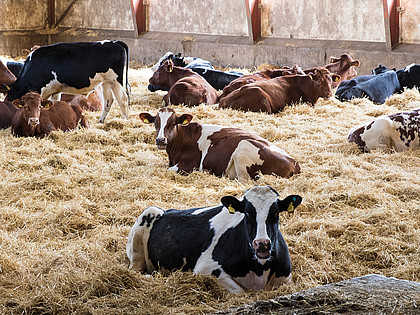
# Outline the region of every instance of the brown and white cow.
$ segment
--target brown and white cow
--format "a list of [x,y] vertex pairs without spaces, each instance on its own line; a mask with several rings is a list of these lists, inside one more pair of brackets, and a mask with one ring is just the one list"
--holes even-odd
[[100,111],[103,107],[104,102],[103,99],[103,91],[102,86],[98,86],[95,90],[88,94],[87,96],[78,94],[76,95],[62,93],[60,100],[64,101],[72,105],[80,106],[83,109],[89,111]]
[[314,69],[313,73],[306,75],[290,75],[278,77],[268,80],[251,83],[236,90],[220,101],[219,107],[223,108],[228,107],[241,110],[248,111],[274,113],[281,111],[285,106],[302,101],[314,105],[319,98],[329,98],[332,94],[332,78],[335,78],[339,75],[331,74],[326,68],[320,67]]
[[218,96],[218,92],[200,75],[190,69],[174,66],[172,60],[166,60],[153,75],[149,80],[150,84],[169,88],[169,92],[163,98],[166,106],[170,104],[175,105],[183,104],[193,106],[203,103],[211,105],[216,103]]
[[[338,74],[341,77],[337,77],[332,84],[332,88],[338,87],[339,83],[344,80],[348,80],[358,75],[355,67],[360,65],[360,60],[354,60],[350,55],[345,53],[338,58],[331,56],[330,59],[330,63],[323,67],[327,69],[332,73]],[[311,68],[303,71],[307,74],[313,72],[315,68]]]
[[394,150],[398,152],[407,150],[420,148],[420,109],[416,109],[409,111],[401,112],[386,116],[381,116],[377,118],[371,123],[356,127],[351,130],[348,136],[348,141],[353,142],[360,146],[365,152],[369,152],[374,149],[390,150]]
[[88,123],[82,109],[78,106],[73,106],[63,101],[42,101],[40,94],[35,92],[28,92],[19,99],[14,100],[13,104],[19,108],[12,120],[12,133],[19,136],[31,136],[44,137],[54,130],[60,130],[67,131],[76,128],[79,124],[83,127],[88,128]]
[[154,123],[156,130],[156,142],[158,149],[165,149],[168,154],[170,169],[183,173],[189,173],[195,170],[206,170],[217,176],[225,175],[229,178],[244,181],[257,178],[258,172],[264,174],[273,174],[283,177],[289,177],[300,172],[300,167],[298,162],[281,149],[259,136],[237,128],[229,128],[217,125],[200,124],[196,122],[191,122],[192,114],[177,115],[172,108],[164,107],[154,116],[148,113],[140,113],[140,119],[146,123]]
[[293,68],[287,67],[276,69],[268,69],[260,71],[250,74],[243,75],[237,79],[233,81],[223,89],[223,92],[219,95],[218,102],[225,97],[235,90],[240,88],[245,85],[255,82],[260,81],[264,81],[281,76],[288,75],[300,74],[304,75],[305,74],[299,66],[295,65]]
[[14,103],[7,101],[3,101],[5,102],[0,102],[0,129],[4,129],[10,127],[12,123],[12,120],[14,116],[17,111],[17,107],[12,104]]

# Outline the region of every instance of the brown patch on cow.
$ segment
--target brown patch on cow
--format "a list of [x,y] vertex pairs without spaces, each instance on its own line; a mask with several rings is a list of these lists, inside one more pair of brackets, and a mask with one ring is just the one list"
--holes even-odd
[[406,146],[409,147],[411,142],[416,138],[416,135],[419,136],[420,122],[420,109],[407,112],[398,113],[388,116],[392,120],[401,123],[402,126],[395,129],[399,132],[401,141],[403,141]]
[[[6,67],[0,59],[0,85],[10,85],[16,81],[16,78],[10,70]],[[6,92],[7,92],[7,88],[5,89],[2,89],[1,93],[4,90]]]
[[5,102],[0,102],[0,129],[2,129],[10,127],[12,123],[12,120],[17,111],[17,108],[12,104],[14,103],[7,101],[3,101]]

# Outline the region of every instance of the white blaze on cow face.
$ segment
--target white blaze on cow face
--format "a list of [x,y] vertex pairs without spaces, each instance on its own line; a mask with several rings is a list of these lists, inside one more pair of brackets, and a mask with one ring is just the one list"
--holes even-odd
[[174,113],[170,111],[167,112],[159,111],[156,118],[155,122],[156,130],[156,142],[158,149],[162,149],[161,150],[165,149],[168,142],[168,133],[164,131],[174,126],[169,126],[170,122],[170,118],[174,115]]

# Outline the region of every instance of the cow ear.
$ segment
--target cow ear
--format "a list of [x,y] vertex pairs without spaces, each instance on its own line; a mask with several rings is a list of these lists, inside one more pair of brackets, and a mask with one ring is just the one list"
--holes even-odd
[[341,59],[331,56],[330,59],[330,63],[334,63],[339,61]]
[[16,107],[21,108],[25,105],[24,104],[23,100],[19,99],[16,99],[11,102],[16,106]]
[[145,113],[140,113],[139,116],[141,120],[145,123],[154,123],[155,119],[155,117],[149,114],[144,112]]
[[341,76],[337,74],[332,73],[334,74],[331,74],[332,80],[334,82],[338,82],[339,80],[340,82]]
[[360,65],[360,61],[358,60],[354,60],[356,61],[351,62],[351,66],[359,66]]
[[187,125],[189,124],[193,117],[191,114],[184,114],[179,117],[178,116],[177,122],[178,124]]
[[298,195],[291,195],[282,200],[277,200],[278,205],[279,209],[279,212],[288,211],[286,212],[292,213],[297,206],[299,206],[302,201],[302,197]]
[[53,102],[49,100],[44,100],[46,101],[41,101],[41,106],[45,109],[50,109],[54,104]]
[[233,196],[225,196],[221,198],[221,200],[222,204],[228,209],[229,213],[233,214],[236,212],[243,212],[243,208],[241,203],[238,199]]

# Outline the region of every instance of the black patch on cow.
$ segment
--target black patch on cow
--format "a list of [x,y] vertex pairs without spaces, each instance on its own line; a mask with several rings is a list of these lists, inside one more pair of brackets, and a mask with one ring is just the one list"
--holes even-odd
[[218,279],[219,275],[220,277],[221,271],[220,269],[215,269],[217,270],[213,270],[211,274],[213,276],[217,277]]
[[409,148],[411,142],[415,140],[416,136],[419,136],[420,122],[420,110],[412,110],[414,111],[398,113],[389,116],[390,119],[394,121],[398,122],[402,125],[396,129],[399,133],[399,136],[402,142]]
[[210,227],[210,220],[222,210],[224,206],[217,206],[196,215],[191,214],[198,209],[179,210],[171,209],[166,211],[153,225],[148,242],[148,250],[150,259],[153,265],[157,270],[161,267],[169,270],[180,269],[184,271],[193,269],[199,257],[210,245],[214,236],[214,232]]
[[[149,214],[142,216],[142,220],[139,224],[139,226],[143,226],[143,225],[147,224],[147,228],[149,228],[150,227],[152,222],[153,222],[155,218],[155,215],[154,215],[150,213]],[[159,216],[160,215],[156,216],[156,218],[159,218]]]

